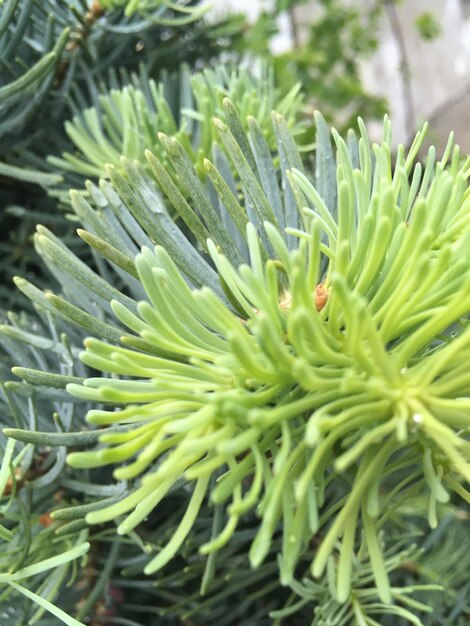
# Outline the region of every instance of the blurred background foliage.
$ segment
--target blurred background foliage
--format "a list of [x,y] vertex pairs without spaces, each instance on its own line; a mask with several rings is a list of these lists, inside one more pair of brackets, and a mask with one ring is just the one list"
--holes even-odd
[[[309,23],[299,24],[295,16],[294,9],[305,4],[305,0],[276,0],[270,11],[263,11],[242,40],[234,44],[241,54],[249,53],[272,63],[281,86],[287,89],[299,81],[305,93],[309,94],[309,104],[311,108],[319,109],[326,118],[340,129],[349,128],[359,115],[367,119],[380,119],[386,111],[386,102],[381,98],[371,95],[363,86],[360,74],[360,61],[373,53],[378,44],[377,21],[383,10],[382,2],[372,3],[371,7],[357,3],[349,3],[342,0],[319,0],[318,5],[318,15]],[[294,48],[273,54],[271,43],[279,31],[279,19],[282,14],[288,19]]]

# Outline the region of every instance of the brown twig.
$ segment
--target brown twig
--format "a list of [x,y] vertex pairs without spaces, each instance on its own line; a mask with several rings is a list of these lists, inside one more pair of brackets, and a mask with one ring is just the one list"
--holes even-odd
[[[69,39],[65,48],[67,52],[74,52],[79,48],[84,40],[88,37],[93,25],[98,19],[104,15],[105,11],[98,0],[94,0],[89,9],[85,14],[83,18],[85,25],[78,27],[70,33]],[[65,59],[59,64],[56,76],[56,81],[61,84],[67,72],[69,65],[69,59]]]

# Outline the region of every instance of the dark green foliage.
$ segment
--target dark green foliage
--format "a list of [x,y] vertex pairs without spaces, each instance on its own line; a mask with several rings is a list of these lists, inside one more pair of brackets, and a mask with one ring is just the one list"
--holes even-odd
[[[218,30],[211,31],[200,21],[187,25],[191,20],[191,13],[182,14],[168,8],[165,2],[156,2],[150,13],[133,12],[129,17],[118,7],[106,9],[98,2],[88,4],[83,0],[68,0],[64,2],[28,0],[4,0],[0,25],[1,74],[0,97],[1,106],[0,135],[3,139],[1,157],[6,158],[12,146],[11,138],[16,137],[16,149],[29,150],[40,156],[52,151],[53,143],[62,144],[62,122],[69,113],[69,98],[78,92],[84,93],[85,100],[80,103],[81,108],[93,99],[99,81],[106,78],[108,69],[117,67],[128,71],[136,70],[141,62],[150,76],[158,76],[162,69],[176,70],[182,62],[203,62],[221,51]],[[220,29],[230,35],[235,31],[224,24]],[[25,123],[32,122],[28,135],[25,135]],[[40,116],[41,124],[33,124]]]

